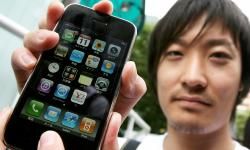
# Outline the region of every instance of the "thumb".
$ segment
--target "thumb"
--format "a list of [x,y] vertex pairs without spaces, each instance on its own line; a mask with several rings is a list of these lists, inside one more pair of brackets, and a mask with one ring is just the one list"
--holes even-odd
[[121,125],[121,115],[119,113],[115,112],[114,111],[111,117],[111,120],[110,120],[106,135],[104,141],[103,145],[102,146],[102,150],[117,150],[119,149],[118,140],[117,140],[119,129]]
[[57,133],[53,131],[47,131],[43,133],[40,138],[38,145],[38,150],[64,150],[64,148],[62,140],[58,133]]

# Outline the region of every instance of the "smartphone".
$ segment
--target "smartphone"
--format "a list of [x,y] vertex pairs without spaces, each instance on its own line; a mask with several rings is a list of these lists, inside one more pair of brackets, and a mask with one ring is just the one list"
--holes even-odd
[[79,149],[96,150],[100,147],[111,112],[118,95],[121,75],[124,66],[130,55],[136,35],[136,28],[132,23],[109,15],[100,13],[86,7],[76,4],[72,4],[67,7],[63,15],[53,31],[58,32],[60,39],[56,47],[44,52],[41,56],[33,72],[29,78],[23,90],[6,127],[4,137],[4,141],[8,147],[16,149],[36,149],[41,134],[48,130],[53,130],[59,133],[64,143],[65,148],[75,150]]

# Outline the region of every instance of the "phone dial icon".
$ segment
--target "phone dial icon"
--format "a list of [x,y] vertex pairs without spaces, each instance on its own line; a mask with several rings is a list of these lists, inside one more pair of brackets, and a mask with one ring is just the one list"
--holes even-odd
[[41,115],[43,107],[44,107],[44,104],[41,102],[35,100],[31,100],[28,105],[28,106],[26,110],[27,113],[33,116],[39,117]]
[[36,104],[32,104],[32,108],[35,113],[38,113],[39,111],[36,107],[38,106]]

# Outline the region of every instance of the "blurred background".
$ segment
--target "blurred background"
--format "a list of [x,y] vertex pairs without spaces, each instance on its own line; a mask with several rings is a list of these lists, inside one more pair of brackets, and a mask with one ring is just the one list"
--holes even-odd
[[[23,47],[22,38],[22,34],[28,31],[37,29],[38,22],[46,12],[47,7],[51,0],[37,0],[33,1],[27,0],[2,0],[0,7],[0,76],[0,109],[8,105],[12,105],[17,96],[17,91],[15,78],[11,66],[11,54],[15,48]],[[145,80],[148,84],[147,67],[147,49],[148,39],[153,28],[159,19],[161,19],[176,0],[114,0],[114,15],[130,20],[137,26],[139,32],[131,58],[131,60],[135,61],[138,69],[138,72]],[[151,87],[148,85],[148,91],[134,109],[136,113],[131,113],[129,119],[126,120],[120,132],[120,136],[136,137],[136,133],[142,130],[146,134],[150,133],[153,134],[163,134],[166,130],[165,118],[161,115],[161,111],[157,103],[157,98],[153,95]],[[247,119],[250,118],[250,94],[237,109],[237,114],[235,122],[232,125],[233,136],[238,140],[242,142],[250,137],[246,132]],[[240,7],[247,16],[250,17],[250,11],[247,7],[247,1],[241,0],[234,0],[236,4]],[[90,7],[98,0],[79,0],[78,3],[81,3]],[[6,29],[6,22],[14,26],[14,29]],[[66,4],[70,3],[73,1],[66,0],[61,1]],[[12,31],[16,29],[20,29],[17,31]],[[128,135],[129,128],[130,130]]]

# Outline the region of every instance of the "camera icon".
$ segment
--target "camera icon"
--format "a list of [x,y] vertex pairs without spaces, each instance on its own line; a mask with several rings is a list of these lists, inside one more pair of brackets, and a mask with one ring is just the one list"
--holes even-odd
[[108,49],[107,53],[112,56],[118,57],[120,53],[121,49],[122,48],[118,46],[113,44],[110,44]]

